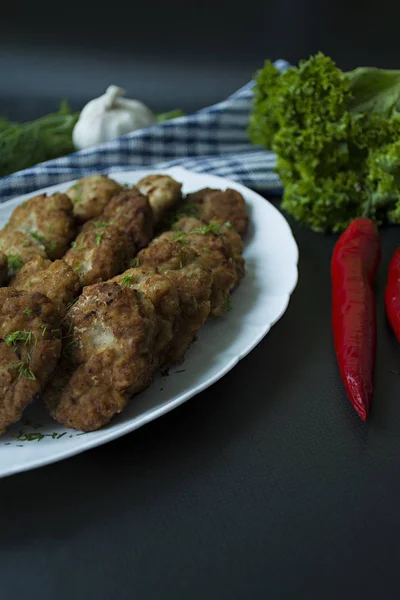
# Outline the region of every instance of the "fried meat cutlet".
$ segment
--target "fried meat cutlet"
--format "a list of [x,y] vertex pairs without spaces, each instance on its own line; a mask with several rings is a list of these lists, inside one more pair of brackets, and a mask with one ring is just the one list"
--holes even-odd
[[149,385],[153,377],[156,366],[152,359],[157,331],[157,322],[153,304],[146,295],[135,290],[110,282],[86,287],[75,305],[68,311],[65,321],[65,328],[63,354],[55,375],[43,395],[46,404],[52,416],[59,422],[67,426],[86,431],[93,431],[107,424],[114,415],[122,411],[130,396],[137,393]]
[[135,184],[142,194],[148,197],[153,215],[154,222],[156,225],[162,221],[168,211],[175,207],[182,200],[182,184],[178,182],[168,175],[162,174],[153,174],[145,177]]
[[15,276],[11,282],[10,287],[20,290],[24,290],[30,292],[38,292],[48,297],[58,309],[60,316],[64,316],[67,310],[78,294],[80,289],[80,284],[79,277],[69,265],[62,260],[57,260],[52,262],[48,259],[38,257],[25,264]]
[[63,256],[70,244],[76,232],[75,220],[73,214],[71,201],[66,194],[56,193],[48,197],[44,193],[29,199],[15,208],[10,218],[7,229],[22,232],[39,242],[43,245],[49,258],[54,260]]
[[136,252],[136,248],[129,234],[108,221],[99,221],[93,220],[86,223],[82,231],[77,237],[63,259],[73,270],[77,274],[81,287],[108,280],[125,269]]
[[51,376],[59,358],[61,350],[61,337],[60,320],[57,309],[46,297],[39,293],[32,293],[3,287],[0,291],[0,431],[4,431],[8,426],[20,419],[24,410],[44,387]]
[[112,223],[130,236],[138,250],[147,246],[153,236],[153,218],[151,208],[148,199],[140,193],[138,189],[133,188],[130,190],[126,190],[113,197],[102,214],[101,219]]
[[92,175],[80,179],[66,191],[73,204],[73,211],[78,223],[83,223],[100,215],[113,196],[123,190],[123,187],[115,181],[105,175]]
[[207,224],[199,219],[191,217],[184,217],[173,224],[172,229],[185,234],[191,234],[188,239],[191,246],[198,251],[202,249],[207,248],[212,251],[218,250],[227,258],[231,260],[235,266],[238,284],[245,274],[245,262],[242,256],[244,245],[241,237],[228,223],[224,223],[213,220]]
[[46,253],[44,247],[34,239],[19,231],[13,231],[6,226],[4,229],[0,230],[0,251],[6,255],[8,264],[8,276],[11,277],[27,262],[37,257],[46,258]]
[[210,298],[212,282],[212,276],[210,271],[201,267],[198,261],[199,257],[197,252],[189,247],[185,247],[182,243],[163,239],[153,243],[149,247],[142,250],[137,256],[140,266],[153,267],[168,278],[175,284],[180,303],[180,313],[175,322],[175,330],[167,356],[166,363],[178,363],[183,361],[185,353],[188,348],[195,339],[199,330],[206,320],[210,312]]
[[174,333],[176,319],[180,313],[180,306],[178,293],[175,285],[172,280],[158,272],[153,267],[140,267],[130,269],[110,281],[115,282],[122,286],[126,286],[137,290],[147,295],[150,299],[154,306],[157,320],[157,332],[154,349],[154,359],[160,367],[164,364]]
[[164,239],[179,242],[185,247],[189,247],[195,250],[199,255],[198,264],[212,273],[212,288],[210,300],[211,304],[211,315],[220,316],[227,312],[230,308],[229,296],[238,283],[243,271],[243,260],[241,256],[234,258],[233,248],[226,240],[222,233],[224,227],[212,222],[208,225],[197,219],[186,217],[174,224],[174,231],[165,232],[153,241],[153,245]]
[[198,218],[208,223],[213,219],[223,223],[228,221],[242,237],[248,229],[248,217],[246,213],[245,201],[242,195],[235,190],[228,188],[224,191],[215,189],[205,188],[187,195],[186,199],[187,203],[195,205]]

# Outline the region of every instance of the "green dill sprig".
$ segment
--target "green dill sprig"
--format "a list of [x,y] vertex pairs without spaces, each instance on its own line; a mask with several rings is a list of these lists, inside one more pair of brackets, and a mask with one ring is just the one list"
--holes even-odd
[[41,235],[37,232],[35,231],[31,231],[29,234],[32,239],[33,239],[45,247],[46,247],[47,243],[47,240]]
[[102,229],[108,227],[109,223],[110,222],[100,221],[94,221],[93,224],[95,229]]
[[[71,248],[79,251],[82,250],[83,250],[87,247],[82,245],[78,247],[76,241],[73,241],[71,244]],[[83,243],[83,238],[82,241]]]
[[233,303],[231,298],[229,295],[225,295],[224,298],[224,302],[227,313],[231,311],[233,307]]
[[77,297],[73,298],[67,305],[66,308],[67,312],[77,301],[79,297]]
[[55,432],[47,434],[45,434],[38,432],[24,432],[20,431],[17,436],[13,437],[18,441],[27,442],[34,441],[38,441],[38,442],[42,440],[46,437],[50,437],[51,439],[56,440],[60,439],[67,434],[67,432],[59,433]]
[[24,262],[20,255],[18,254],[13,254],[11,253],[7,255],[8,263],[8,268],[12,275],[16,272],[23,266]]
[[205,235],[209,233],[211,233],[214,235],[220,235],[221,233],[221,225],[213,218],[209,223],[194,229],[189,233],[194,234],[200,234]]
[[5,342],[8,347],[12,346],[16,346],[18,342],[23,342],[25,346],[31,343],[34,336],[33,331],[21,330],[16,331],[8,333],[5,338]]
[[120,285],[123,286],[130,286],[133,275],[131,274],[127,274],[123,275],[120,281]]
[[[32,370],[29,367],[29,362],[23,361],[22,360],[12,365],[14,366],[13,367],[17,369],[18,373],[18,380],[22,377],[29,380],[36,380],[36,377]],[[31,358],[29,354],[28,353],[29,361]]]
[[83,267],[83,263],[81,260],[73,269],[74,271],[78,273],[82,271]]
[[135,257],[132,261],[131,263],[131,267],[134,268],[138,268],[140,265],[140,261],[139,257]]
[[37,345],[37,339],[35,335],[32,331],[22,330],[18,330],[13,332],[10,332],[6,335],[5,340],[6,345],[13,348],[14,352],[17,352],[19,343],[22,343],[25,347],[33,343],[33,348],[30,348],[27,352],[27,360],[21,360],[13,364],[13,368],[16,368],[18,372],[18,380],[22,377],[29,380],[35,380],[36,376],[30,368],[29,364],[32,358],[32,349]]
[[34,121],[22,123],[13,123],[3,119],[0,128],[0,177],[5,176],[17,171],[22,170],[39,163],[68,154],[74,151],[72,132],[80,113],[73,113],[65,100],[57,113],[52,113]]
[[172,235],[171,240],[171,241],[175,242],[179,242],[183,244],[183,245],[187,245],[188,243],[187,234],[184,233],[180,231],[177,231]]

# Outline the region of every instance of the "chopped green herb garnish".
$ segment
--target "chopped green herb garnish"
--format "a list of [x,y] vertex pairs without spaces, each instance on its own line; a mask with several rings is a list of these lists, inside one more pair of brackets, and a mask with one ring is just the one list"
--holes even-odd
[[131,265],[134,268],[136,268],[140,266],[140,261],[139,257],[137,257],[132,260]]
[[102,229],[108,227],[109,223],[110,222],[108,222],[97,221],[93,223],[93,224],[96,229]]
[[233,227],[231,223],[229,222],[231,221],[227,221],[221,226],[231,229],[233,229]]
[[[79,297],[76,297],[74,298],[67,304],[66,309],[67,311],[77,302],[78,298]],[[55,331],[61,331],[59,330],[52,330]]]
[[225,307],[228,312],[232,310],[233,306],[233,303],[231,298],[229,295],[225,295],[224,298]]
[[197,299],[194,295],[193,300],[193,301],[196,311],[198,308],[198,304]]
[[120,285],[123,286],[128,286],[132,283],[131,282],[133,276],[130,274],[125,274],[127,275],[123,275],[122,279],[121,277]]
[[21,245],[24,247],[29,247],[31,243],[29,240],[24,240],[23,244]]
[[11,332],[6,335],[5,342],[7,346],[15,346],[19,342],[23,342],[25,346],[31,343],[33,335],[33,331],[20,330]]
[[15,439],[19,441],[41,441],[45,436],[45,435],[39,432],[33,432],[29,433],[19,432],[18,436],[14,436]]
[[19,374],[18,379],[22,377],[29,380],[36,380],[36,377],[32,370],[28,368],[28,364],[24,361],[19,361],[12,366],[17,369]]
[[42,330],[42,336],[43,338],[48,328],[46,325],[43,325],[41,326]]
[[76,272],[80,272],[83,268],[83,264],[84,263],[80,262],[72,269]]
[[33,231],[29,233],[30,237],[31,237],[42,245],[46,247],[47,243],[46,239],[41,235],[38,233],[34,231]]
[[188,254],[186,252],[182,252],[181,254],[180,267],[181,268],[187,264],[188,258]]
[[213,219],[212,219],[207,225],[201,226],[192,230],[190,233],[193,234],[200,234],[205,235],[209,233],[211,233],[215,235],[220,235],[221,231],[221,225]]
[[99,232],[101,233],[97,233],[95,237],[95,241],[96,245],[100,245],[101,243],[102,238],[104,234],[104,232]]
[[129,189],[130,188],[130,184],[126,183],[122,184],[122,187],[126,189]]
[[71,248],[74,249],[78,250],[78,251],[82,250],[86,248],[86,246],[81,246],[77,247],[77,245],[76,241],[73,241],[71,245]]
[[187,245],[188,241],[187,239],[187,235],[180,231],[175,232],[171,238],[171,241],[176,242],[180,242],[185,245]]
[[20,255],[18,254],[8,254],[7,259],[8,257],[8,267],[11,272],[14,273],[17,271],[23,266],[24,262]]
[[23,311],[23,313],[27,315],[27,316],[31,316],[32,314],[32,309],[28,307],[26,307]]

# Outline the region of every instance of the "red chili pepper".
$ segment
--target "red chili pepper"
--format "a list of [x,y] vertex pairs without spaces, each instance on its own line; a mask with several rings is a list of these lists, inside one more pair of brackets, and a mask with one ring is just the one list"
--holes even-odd
[[334,248],[331,265],[332,289],[332,319],[335,349],[342,379],[351,403],[362,420],[366,420],[372,399],[376,343],[376,326],[375,299],[373,289],[374,280],[381,257],[381,246],[379,234],[373,222],[368,219],[360,218],[353,221],[339,239]]
[[386,313],[392,328],[399,342],[400,342],[400,248],[394,254],[389,265],[388,278],[385,294],[385,301]]

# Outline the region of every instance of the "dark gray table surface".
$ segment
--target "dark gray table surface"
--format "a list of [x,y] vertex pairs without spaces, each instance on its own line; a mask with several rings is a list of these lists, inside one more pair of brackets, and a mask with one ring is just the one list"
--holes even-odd
[[334,356],[330,324],[330,288],[329,265],[334,239],[303,230],[291,222],[300,250],[299,282],[286,313],[259,346],[222,380],[175,411],[126,437],[55,465],[0,480],[0,565],[1,599],[38,598],[45,600],[171,599],[178,600],[279,599],[398,598],[398,578],[400,519],[400,376],[392,372],[400,369],[400,348],[389,329],[384,315],[383,296],[388,260],[400,241],[399,228],[383,230],[383,258],[377,283],[378,345],[375,400],[369,422],[362,425],[351,407],[341,385]]
[[[300,249],[300,279],[287,311],[260,345],[222,380],[165,417],[117,441],[54,465],[0,480],[0,600],[243,600],[279,600],[398,599],[400,512],[400,374],[400,347],[387,326],[383,306],[383,292],[390,255],[400,243],[400,228],[382,231],[384,254],[377,283],[378,341],[375,401],[369,422],[362,425],[349,404],[338,375],[331,337],[329,265],[334,239],[311,233],[291,223]],[[400,4],[392,0],[378,2],[297,0],[252,0],[244,4],[220,0],[130,3],[116,1],[106,10],[86,0],[74,0],[56,9],[52,1],[4,3],[0,25],[0,114],[18,120],[32,119],[54,109],[65,96],[76,109],[114,82],[159,111],[179,106],[188,112],[223,98],[247,81],[266,58],[284,57],[293,63],[320,49],[333,57],[344,70],[363,64],[392,68],[400,67],[398,32]]]

